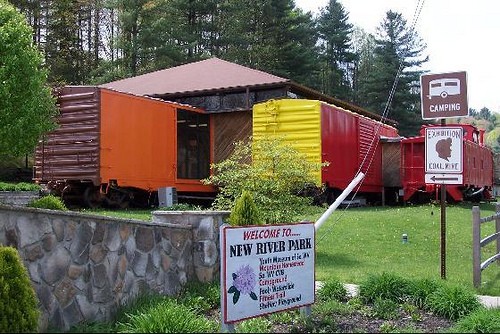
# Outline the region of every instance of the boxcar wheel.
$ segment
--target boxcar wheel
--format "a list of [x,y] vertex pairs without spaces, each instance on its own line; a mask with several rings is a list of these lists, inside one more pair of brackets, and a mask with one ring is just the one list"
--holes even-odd
[[326,193],[326,201],[328,205],[328,206],[332,205],[340,194],[339,192],[332,188],[327,188]]
[[85,189],[84,194],[84,202],[87,207],[92,208],[96,208],[100,207],[102,203],[102,199],[98,188],[90,186]]
[[108,192],[107,196],[106,200],[107,200],[109,206],[121,209],[125,209],[129,207],[130,202],[130,198],[129,194],[125,191],[121,191],[116,189],[112,189]]

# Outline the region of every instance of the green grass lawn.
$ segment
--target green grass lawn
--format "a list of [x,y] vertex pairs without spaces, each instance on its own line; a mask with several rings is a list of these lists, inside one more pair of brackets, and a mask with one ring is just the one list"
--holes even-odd
[[[370,275],[385,272],[391,272],[410,278],[441,278],[441,209],[439,204],[428,204],[417,206],[385,207],[373,207],[337,209],[319,229],[316,235],[316,279],[323,281],[334,277],[346,283],[358,284]],[[472,287],[472,204],[446,205],[446,233],[445,272],[446,280]],[[500,267],[494,263],[482,272],[481,286],[476,292],[480,294],[500,296]],[[110,211],[99,210],[91,212],[128,218],[151,220],[151,214],[148,210]],[[326,207],[311,207],[296,221],[304,220],[315,221],[326,211]],[[481,217],[489,216],[494,213],[495,203],[481,203]],[[496,244],[492,243],[487,247],[482,249],[482,261],[494,254]],[[483,237],[494,232],[494,222],[484,224],[481,228]],[[408,237],[408,243],[401,242],[404,232]]]
[[[447,205],[445,211],[446,249],[444,262],[441,261],[441,205],[428,204],[419,206],[337,209],[319,229],[316,236],[316,280],[325,280],[331,277],[338,277],[342,282],[358,284],[369,275],[385,272],[392,272],[409,278],[442,278],[441,271],[443,262],[446,280],[472,287],[472,204]],[[481,287],[477,290],[479,294],[500,295],[500,266],[492,264],[482,272]],[[494,204],[480,204],[481,217],[489,216],[494,213]],[[482,249],[482,261],[494,254],[496,244],[492,243],[487,247]],[[481,227],[482,237],[494,232],[494,222],[485,224]],[[311,213],[306,219],[316,221],[324,210],[317,214]],[[404,232],[408,237],[408,243],[401,242]]]

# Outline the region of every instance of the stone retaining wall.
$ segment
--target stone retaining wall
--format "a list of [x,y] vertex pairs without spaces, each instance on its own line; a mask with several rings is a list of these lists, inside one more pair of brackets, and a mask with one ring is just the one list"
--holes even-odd
[[11,205],[21,206],[25,206],[32,201],[41,197],[39,191],[0,191],[0,204]]
[[152,222],[104,217],[96,215],[0,205],[0,245],[12,246],[17,249],[27,268],[40,303],[40,332],[52,328],[63,330],[83,321],[95,321],[112,320],[118,307],[141,292],[151,290],[167,295],[176,295],[187,281],[212,282],[219,274],[218,257],[219,227],[229,215],[229,212],[205,211],[176,212],[154,211]]

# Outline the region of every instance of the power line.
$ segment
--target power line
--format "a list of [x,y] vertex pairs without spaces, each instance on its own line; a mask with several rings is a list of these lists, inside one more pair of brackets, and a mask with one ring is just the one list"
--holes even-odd
[[[379,142],[380,127],[387,121],[391,103],[395,94],[399,79],[404,68],[404,57],[401,56],[396,74],[388,97],[379,122],[378,122],[368,149],[363,159],[355,176],[359,175],[362,172],[366,175],[371,166],[372,165]],[[414,13],[412,23],[408,31],[411,37],[414,34],[416,25],[420,16],[425,0],[418,0]],[[341,214],[335,221],[335,223],[339,221],[346,211],[350,206],[362,185],[365,179],[362,179],[357,186],[348,203],[343,210]],[[317,244],[326,237],[326,233],[315,243]],[[366,170],[363,172],[363,166],[366,166]],[[369,160],[368,164],[365,164],[368,158]],[[411,46],[407,45],[405,46],[409,48]]]

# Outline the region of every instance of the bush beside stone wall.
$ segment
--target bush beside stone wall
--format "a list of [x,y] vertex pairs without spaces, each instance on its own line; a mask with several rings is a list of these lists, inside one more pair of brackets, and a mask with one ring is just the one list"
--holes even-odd
[[86,214],[0,205],[0,244],[15,247],[28,270],[34,288],[40,301],[41,318],[39,322],[40,332],[51,328],[65,330],[82,321],[99,321],[112,320],[118,307],[143,291],[150,290],[169,295],[176,295],[187,281],[196,280],[207,282],[214,280],[219,272],[218,251],[219,227],[228,216],[230,212],[211,212],[171,213],[160,211],[154,213],[152,222],[112,218]]

